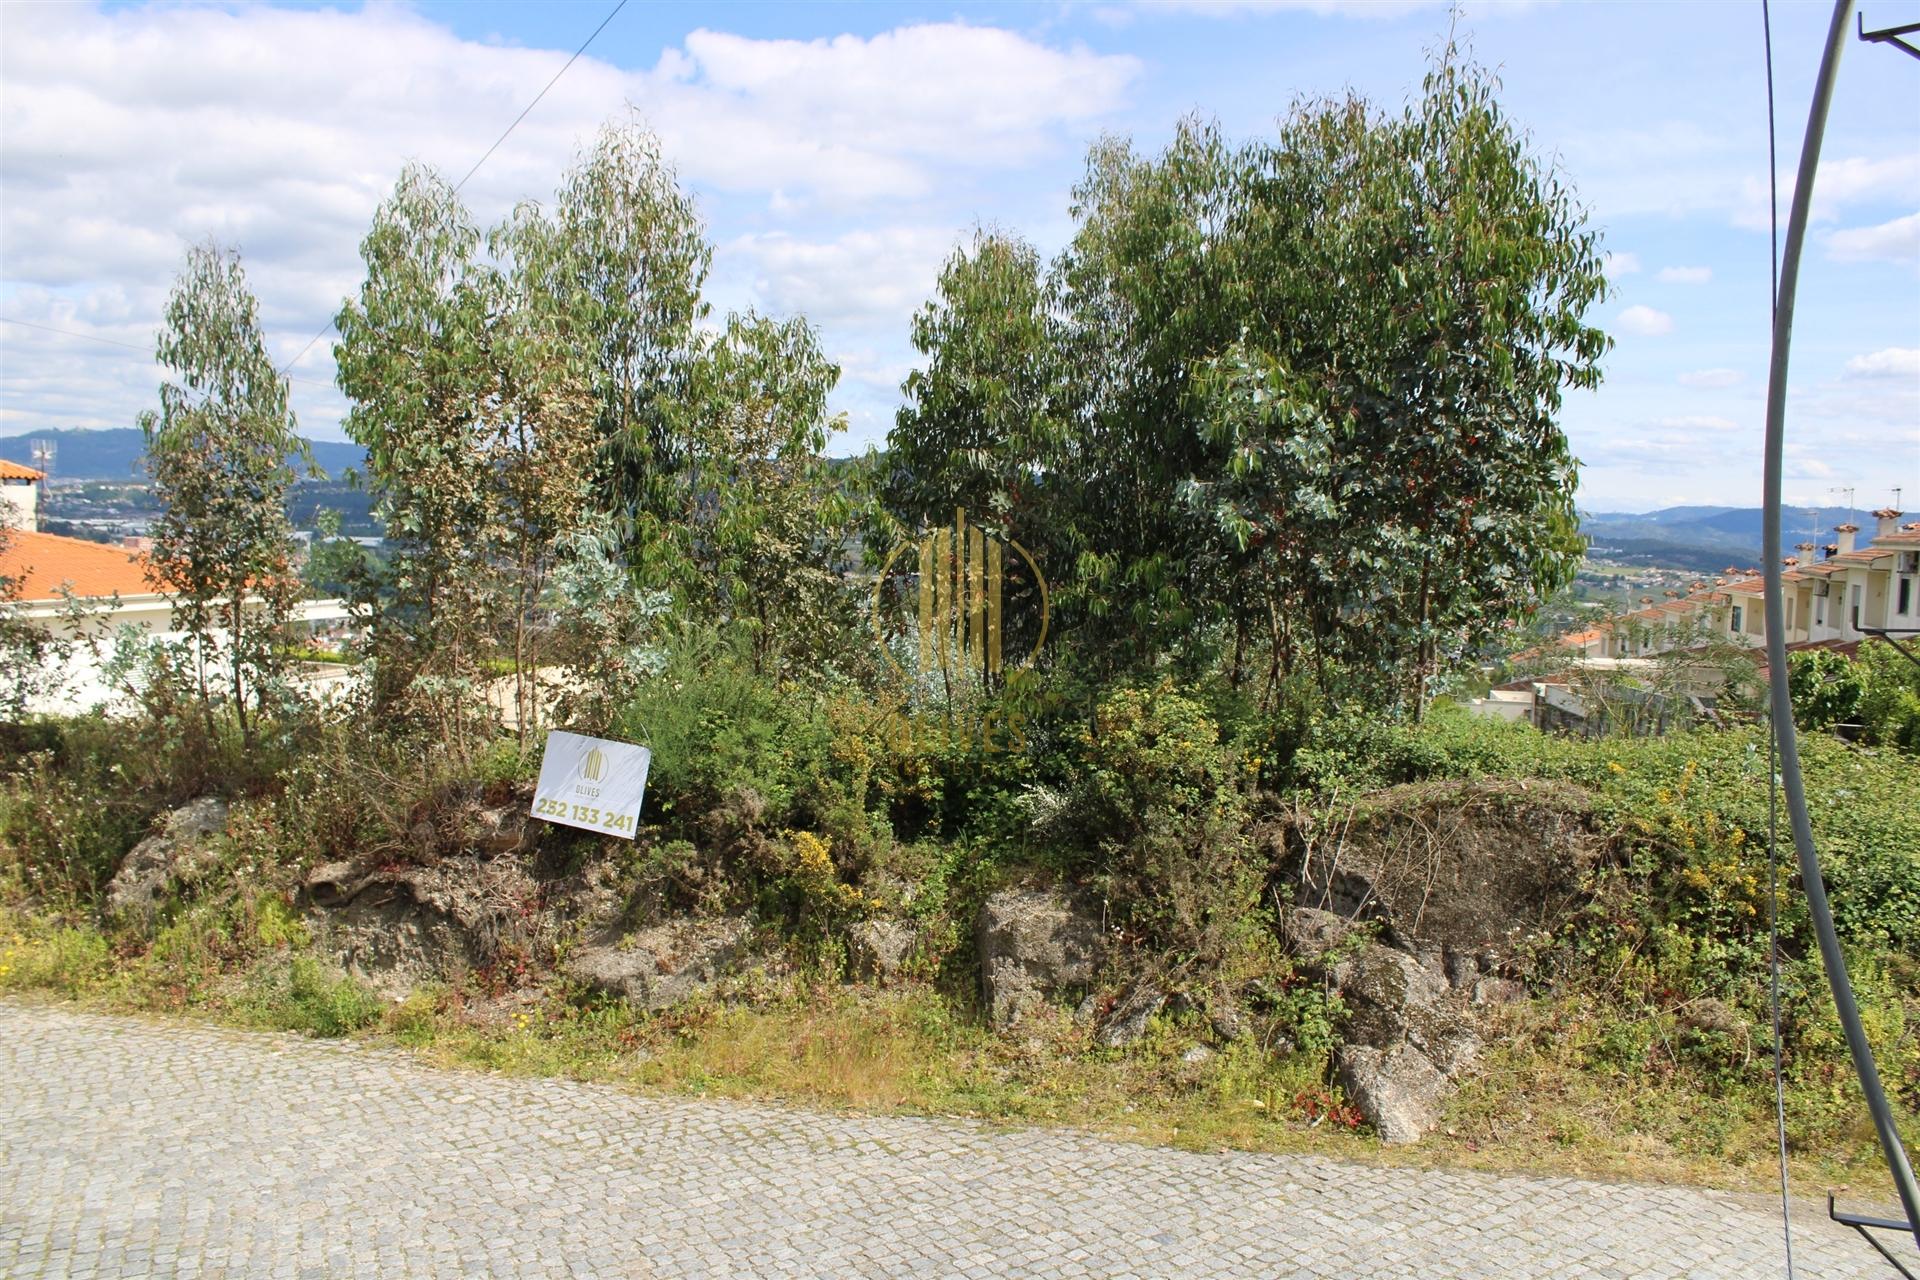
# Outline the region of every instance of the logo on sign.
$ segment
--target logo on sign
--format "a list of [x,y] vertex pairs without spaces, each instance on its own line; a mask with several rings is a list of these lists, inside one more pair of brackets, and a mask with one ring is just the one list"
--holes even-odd
[[646,746],[554,730],[549,733],[534,794],[532,814],[546,820],[633,840],[652,754]]

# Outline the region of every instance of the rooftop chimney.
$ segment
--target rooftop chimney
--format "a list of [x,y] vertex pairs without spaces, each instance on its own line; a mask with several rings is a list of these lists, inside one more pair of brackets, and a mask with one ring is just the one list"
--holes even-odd
[[1891,507],[1887,507],[1871,513],[1877,521],[1877,527],[1874,535],[1876,540],[1895,533],[1899,530],[1899,520],[1904,513]]
[[1826,544],[1822,549],[1822,559],[1829,559],[1840,551],[1839,545],[1835,544]]
[[1849,522],[1835,527],[1834,532],[1839,536],[1838,545],[1840,553],[1851,552],[1854,548],[1854,537],[1859,531],[1859,527]]

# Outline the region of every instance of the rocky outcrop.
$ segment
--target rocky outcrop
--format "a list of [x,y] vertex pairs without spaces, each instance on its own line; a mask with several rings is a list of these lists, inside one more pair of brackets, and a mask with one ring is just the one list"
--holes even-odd
[[191,882],[219,860],[219,851],[213,838],[224,831],[230,811],[226,800],[210,796],[197,799],[169,813],[160,832],[142,841],[131,850],[107,887],[105,902],[108,916],[151,932],[161,903],[172,889]]
[[645,929],[624,938],[605,938],[575,950],[563,964],[563,974],[591,989],[619,998],[643,1010],[668,1008],[707,991],[745,955],[751,928],[742,917],[713,919],[683,919]]
[[1142,981],[1133,986],[1111,1011],[1096,1035],[1096,1041],[1105,1047],[1117,1048],[1132,1044],[1143,1036],[1153,1016],[1167,1004],[1168,997],[1159,985],[1151,981]]
[[1345,1093],[1387,1143],[1416,1142],[1438,1122],[1446,1100],[1479,1051],[1480,1041],[1464,1009],[1466,994],[1455,990],[1441,969],[1408,953],[1371,939],[1351,922],[1327,912],[1297,908],[1284,914],[1283,931],[1296,959],[1338,994],[1348,1013],[1334,1063]]
[[1591,795],[1569,784],[1525,781],[1451,781],[1407,785],[1373,795],[1334,828],[1306,813],[1293,818],[1274,854],[1294,901],[1340,918],[1375,921],[1384,940],[1442,972],[1453,986],[1469,991],[1481,977],[1502,970],[1524,936],[1552,930],[1584,901],[1589,874],[1604,855],[1608,844],[1593,822]]
[[1081,992],[1092,985],[1106,960],[1106,944],[1097,907],[1089,901],[1042,890],[1016,889],[995,893],[984,903],[977,927],[977,943],[981,964],[982,1000],[993,1025],[1008,1027],[1035,1005]]
[[887,983],[897,979],[912,956],[919,941],[918,930],[909,922],[892,919],[872,919],[855,923],[847,932],[846,941],[850,974],[857,980]]
[[536,909],[543,892],[520,859],[466,857],[450,858],[427,866],[366,866],[342,862],[318,864],[306,876],[301,895],[319,947],[346,970],[386,994],[400,997],[424,983],[455,980],[465,973],[528,954],[545,921]]

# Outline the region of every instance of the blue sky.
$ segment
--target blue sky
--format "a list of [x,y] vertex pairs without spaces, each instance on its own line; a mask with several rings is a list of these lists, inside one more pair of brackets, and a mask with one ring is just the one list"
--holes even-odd
[[[1090,139],[1114,131],[1155,149],[1183,113],[1212,115],[1236,138],[1266,132],[1294,98],[1353,90],[1392,106],[1417,89],[1427,51],[1446,35],[1448,8],[1431,3],[1195,3],[1152,5],[629,5],[473,180],[466,194],[483,221],[551,192],[572,151],[603,119],[630,106],[651,123],[699,204],[717,250],[710,292],[717,307],[808,313],[845,372],[835,401],[851,423],[836,452],[882,440],[913,355],[905,333],[945,254],[976,222],[1010,227],[1053,252],[1069,233],[1067,197]],[[153,399],[159,371],[133,347],[147,349],[183,245],[211,233],[243,250],[277,356],[292,358],[358,282],[357,244],[373,208],[407,158],[463,174],[612,6],[488,3],[275,8],[9,5],[0,9],[0,316],[92,337],[0,323],[0,435],[69,425],[127,426]],[[1602,390],[1570,400],[1563,417],[1584,468],[1581,504],[1596,510],[1757,501],[1768,298],[1765,93],[1759,3],[1465,5],[1460,26],[1504,82],[1506,104],[1579,190],[1612,253],[1616,294],[1596,314],[1617,340]],[[1891,49],[1849,42],[1828,138],[1797,319],[1788,496],[1816,504],[1851,486],[1858,506],[1878,506],[1902,485],[1908,509],[1920,507],[1920,63]],[[1828,9],[1780,2],[1773,9],[1784,209]],[[337,439],[341,402],[324,340],[296,365],[295,403],[308,433]]]

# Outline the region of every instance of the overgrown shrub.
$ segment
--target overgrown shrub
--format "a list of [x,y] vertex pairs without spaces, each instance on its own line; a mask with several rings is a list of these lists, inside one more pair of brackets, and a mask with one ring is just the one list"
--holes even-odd
[[1852,660],[1837,651],[1826,649],[1807,649],[1788,654],[1788,685],[1796,723],[1804,730],[1825,730],[1839,724],[1856,722],[1867,687]]
[[1218,728],[1199,702],[1165,682],[1147,688],[1121,687],[1104,698],[1079,743],[1081,782],[1071,802],[1077,824],[1086,837],[1093,873],[1134,931],[1175,964],[1220,962],[1247,928],[1257,928],[1264,868],[1257,866],[1249,832],[1245,781],[1237,753],[1220,739]]

